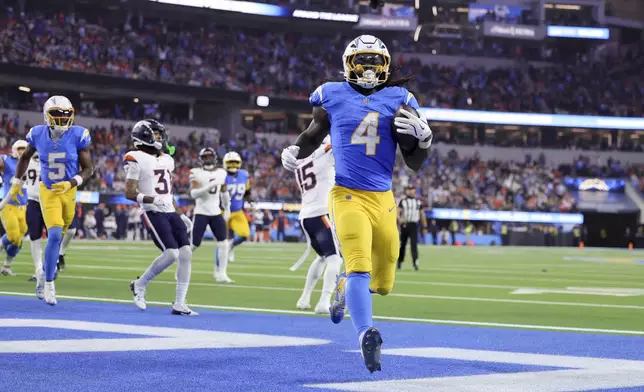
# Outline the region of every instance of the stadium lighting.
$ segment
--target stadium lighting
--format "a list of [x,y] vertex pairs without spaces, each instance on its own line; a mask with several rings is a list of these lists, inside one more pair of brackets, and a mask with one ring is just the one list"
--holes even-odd
[[422,29],[422,25],[418,25],[415,31],[414,36],[414,40],[416,43],[419,39],[420,33]]
[[434,48],[432,51],[433,56],[434,54],[435,56],[437,52]]
[[472,100],[469,96],[467,99],[467,103],[468,105],[472,105]]
[[138,103],[139,101],[139,99],[138,98],[134,98],[133,101],[134,103]]
[[438,11],[436,6],[432,6],[432,12],[434,16],[437,16]]
[[420,7],[420,0],[415,0],[415,9],[419,9]]
[[20,86],[19,85],[18,90],[29,93],[30,91],[31,93],[31,89],[29,87],[25,86]]
[[262,107],[268,107],[270,101],[268,96],[264,96],[262,95],[256,97],[256,102],[257,106]]

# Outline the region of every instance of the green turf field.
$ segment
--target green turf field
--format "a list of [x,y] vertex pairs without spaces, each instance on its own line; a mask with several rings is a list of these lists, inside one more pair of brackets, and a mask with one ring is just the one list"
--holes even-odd
[[[571,248],[421,247],[421,271],[412,271],[408,262],[399,274],[392,295],[374,298],[375,316],[421,322],[454,321],[482,325],[486,323],[583,328],[626,331],[644,331],[644,264],[637,264],[638,259],[644,261],[644,252],[638,251],[578,249]],[[236,281],[235,285],[215,284],[212,276],[214,245],[207,242],[194,253],[192,282],[188,298],[190,304],[196,308],[203,306],[251,308],[255,310],[293,312],[303,286],[308,262],[294,273],[288,269],[302,254],[304,246],[300,244],[245,244],[236,249],[236,262],[229,264],[229,276]],[[144,271],[158,252],[151,243],[76,241],[71,246],[66,257],[68,267],[56,282],[59,301],[64,301],[66,296],[130,300],[129,282]],[[33,294],[34,284],[26,281],[33,271],[28,245],[24,247],[13,266],[16,277],[0,277],[0,291],[7,295],[11,293]],[[150,284],[147,293],[148,301],[171,302],[174,298],[174,265]],[[312,305],[317,301],[319,294],[314,294]],[[546,289],[555,292],[541,292],[537,289]]]

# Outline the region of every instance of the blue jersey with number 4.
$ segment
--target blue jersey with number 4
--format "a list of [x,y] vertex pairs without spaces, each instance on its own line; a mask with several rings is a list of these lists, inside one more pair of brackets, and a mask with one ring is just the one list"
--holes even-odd
[[243,208],[244,202],[244,196],[246,192],[249,188],[249,173],[245,170],[239,169],[236,175],[228,174],[226,178],[226,184],[231,200],[231,212],[239,211]]
[[[15,174],[16,169],[18,161],[18,159],[5,155],[0,155],[0,159],[2,160],[4,166],[3,177],[3,183],[4,193],[6,196],[9,192],[11,187],[11,181]],[[27,190],[23,186],[22,191],[23,195],[22,197],[18,196],[18,203],[10,199],[8,203],[12,205],[25,205],[27,202]]]
[[73,126],[69,129],[57,140],[52,140],[49,127],[45,125],[40,125],[32,128],[27,135],[27,140],[30,145],[38,151],[39,157],[41,164],[41,179],[47,188],[51,189],[52,184],[65,181],[70,181],[79,171],[78,152],[88,147],[91,141],[90,133],[86,128],[79,126]]
[[310,103],[314,106],[321,106],[327,111],[331,126],[330,132],[335,161],[335,181],[337,185],[352,189],[381,192],[391,190],[397,143],[392,125],[395,113],[401,105],[407,104],[418,110],[419,106],[413,94],[403,87],[386,87],[368,96],[359,93],[346,82],[328,82],[317,88],[310,96]]

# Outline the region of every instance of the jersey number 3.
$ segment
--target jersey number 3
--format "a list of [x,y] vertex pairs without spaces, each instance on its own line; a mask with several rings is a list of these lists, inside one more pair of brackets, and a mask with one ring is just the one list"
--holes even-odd
[[171,188],[172,176],[170,171],[162,169],[157,169],[153,172],[158,178],[158,182],[155,190],[158,195],[164,195],[169,193]]
[[378,134],[379,119],[380,113],[376,112],[369,112],[362,120],[351,136],[351,144],[365,144],[366,148],[366,155],[376,155],[376,147],[380,141],[380,137]]
[[308,191],[314,188],[317,184],[317,179],[314,172],[310,171],[314,166],[313,162],[309,162],[309,163],[297,169],[296,174],[296,178],[302,192]]

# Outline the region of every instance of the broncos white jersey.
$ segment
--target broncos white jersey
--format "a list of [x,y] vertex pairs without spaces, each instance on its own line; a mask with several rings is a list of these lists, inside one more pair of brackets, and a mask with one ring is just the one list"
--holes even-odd
[[220,185],[213,188],[206,194],[196,199],[194,214],[213,216],[222,214],[221,213],[220,203],[221,205],[220,196],[221,186],[224,186],[226,182],[227,172],[221,168],[214,170],[206,170],[202,168],[193,168],[190,172],[190,182],[195,181],[199,183],[199,188],[208,186],[214,182]]
[[160,196],[164,202],[164,206],[158,206],[151,204],[141,204],[142,211],[167,212],[175,212],[173,201],[172,184],[172,175],[175,168],[175,163],[173,158],[167,154],[162,154],[158,156],[152,155],[142,151],[136,150],[127,153],[124,157],[124,164],[126,172],[126,179],[138,180],[138,188],[139,192],[147,196],[155,197]]
[[41,164],[39,159],[31,159],[26,173],[26,178],[25,185],[27,192],[28,199],[38,202],[40,201],[39,194],[41,177],[40,179],[41,168]]
[[302,194],[302,208],[299,215],[299,219],[311,218],[328,214],[328,196],[330,191],[334,184],[335,171],[334,164],[334,159],[331,150],[331,144],[321,146],[310,156],[302,160],[295,173],[298,185]]

